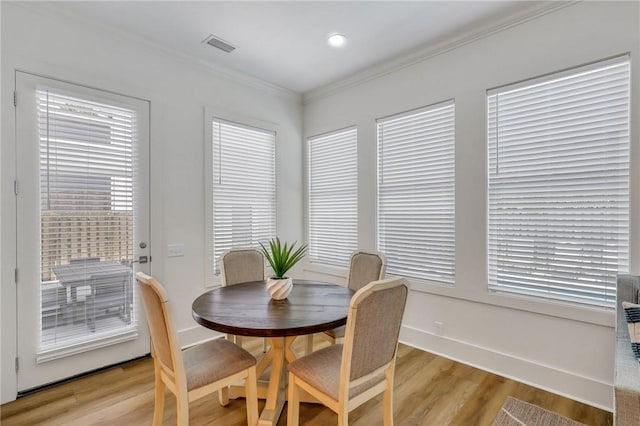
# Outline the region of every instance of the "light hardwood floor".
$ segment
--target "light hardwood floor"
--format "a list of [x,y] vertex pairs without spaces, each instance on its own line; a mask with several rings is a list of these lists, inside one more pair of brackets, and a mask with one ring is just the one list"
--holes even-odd
[[[394,410],[395,424],[399,426],[430,425],[490,425],[508,395],[559,413],[588,425],[603,426],[612,424],[611,413],[508,379],[400,344],[396,368]],[[153,367],[150,358],[70,382],[24,397],[0,407],[0,422],[2,426],[107,425],[111,426],[150,425],[153,411]],[[215,394],[190,404],[190,425],[230,426],[247,424],[244,399],[232,400],[228,407],[221,407]],[[354,426],[369,426],[382,425],[382,405],[380,396],[350,413],[350,424]],[[301,425],[337,425],[337,416],[326,408],[313,404],[302,404],[300,410]],[[175,425],[175,398],[167,395],[163,426]],[[261,352],[262,340],[256,339],[243,344],[256,354]],[[286,426],[286,405],[278,425]],[[302,345],[301,338],[295,343]],[[260,401],[260,410],[265,402]]]

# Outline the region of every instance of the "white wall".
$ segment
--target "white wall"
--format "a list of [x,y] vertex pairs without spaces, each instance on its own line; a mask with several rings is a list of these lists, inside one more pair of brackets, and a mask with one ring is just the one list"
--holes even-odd
[[[14,109],[9,95],[14,89],[14,71],[18,69],[149,100],[151,104],[151,228],[152,273],[165,283],[174,307],[175,318],[183,343],[193,342],[208,333],[191,319],[191,302],[203,290],[205,264],[204,253],[204,105],[239,115],[277,124],[279,128],[276,151],[278,235],[288,240],[302,240],[302,147],[302,110],[300,96],[244,77],[228,78],[203,65],[99,25],[58,14],[53,3],[40,12],[37,5],[19,5],[3,2],[1,6],[2,56],[2,116],[14,117]],[[12,187],[14,175],[14,131],[12,119],[2,127],[1,166],[1,247],[2,253],[0,285],[2,348],[0,370],[2,402],[13,399],[16,391],[16,380],[13,367],[15,353],[16,301],[12,274],[15,263],[15,206]],[[166,244],[185,243],[185,256],[168,258],[164,254]]]
[[[487,294],[487,230],[485,93],[487,89],[629,52],[632,56],[632,156],[631,266],[634,273],[640,270],[638,242],[640,238],[639,181],[638,99],[640,95],[639,50],[640,38],[640,3],[581,2],[474,41],[372,79],[368,78],[357,84],[338,84],[307,96],[304,113],[304,137],[357,124],[359,135],[359,227],[361,248],[375,248],[376,137],[375,126],[376,118],[454,98],[456,107],[456,283],[454,288],[423,282],[413,282],[401,338],[406,343],[608,409],[612,407],[613,358],[614,346],[613,313],[600,310],[589,310],[519,298]],[[445,322],[443,338],[435,335],[434,320]],[[316,271],[308,271],[309,278],[327,278]]]

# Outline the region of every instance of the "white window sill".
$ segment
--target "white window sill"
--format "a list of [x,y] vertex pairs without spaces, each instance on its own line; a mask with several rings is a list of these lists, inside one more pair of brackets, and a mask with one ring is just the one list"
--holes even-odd
[[75,343],[71,343],[62,347],[42,350],[37,353],[36,360],[38,364],[93,350],[124,342],[136,339],[138,335],[137,327],[131,327],[118,332],[111,332],[102,336],[98,335],[90,340],[83,340]]

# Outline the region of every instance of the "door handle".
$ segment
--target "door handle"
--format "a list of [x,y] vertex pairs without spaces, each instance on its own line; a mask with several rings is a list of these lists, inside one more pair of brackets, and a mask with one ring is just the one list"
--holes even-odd
[[136,263],[143,264],[150,262],[151,260],[150,256],[143,255],[145,256],[139,256],[137,260],[132,261],[132,263]]

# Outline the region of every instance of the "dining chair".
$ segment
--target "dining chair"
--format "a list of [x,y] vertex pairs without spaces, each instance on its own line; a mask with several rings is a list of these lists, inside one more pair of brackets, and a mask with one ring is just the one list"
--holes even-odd
[[85,320],[91,332],[95,332],[97,312],[102,310],[106,314],[109,310],[116,309],[118,314],[124,323],[131,324],[132,286],[132,275],[130,271],[125,272],[104,272],[92,274],[89,281],[90,285],[90,292],[85,299]]
[[[351,256],[349,269],[347,276],[347,287],[356,291],[373,281],[380,280],[384,278],[386,271],[386,258],[381,252],[354,251]],[[343,341],[346,327],[342,326],[319,334],[332,344]],[[313,335],[309,335],[307,338],[305,354],[311,353],[313,349]]]
[[[225,286],[254,281],[261,281],[265,280],[265,267],[264,256],[261,251],[253,248],[233,248],[222,253],[221,258],[221,270],[222,286]],[[236,343],[237,345],[242,346],[241,336],[227,335],[227,339]],[[267,348],[266,338],[263,341],[263,352],[266,352]]]
[[245,282],[257,281],[261,281],[265,279],[265,270],[264,255],[259,250],[252,248],[233,248],[222,253],[221,258],[221,268],[222,286],[232,285]]
[[338,426],[348,425],[348,413],[383,392],[384,426],[393,426],[393,381],[399,334],[408,292],[408,286],[405,278],[391,278],[371,283],[358,290],[351,300],[348,313],[344,343],[329,346],[291,362],[288,366],[289,376],[287,426],[298,426],[299,422],[300,390],[305,391],[338,414]]
[[154,426],[162,425],[164,406],[165,385],[175,396],[177,403],[177,426],[185,426],[189,424],[189,403],[213,392],[226,390],[232,383],[245,379],[245,387],[248,425],[253,426],[257,424],[258,414],[256,371],[256,360],[251,354],[229,341],[222,339],[216,339],[181,350],[172,324],[166,291],[156,279],[139,271],[135,276],[139,286],[151,336],[155,376],[155,403],[153,421]]

